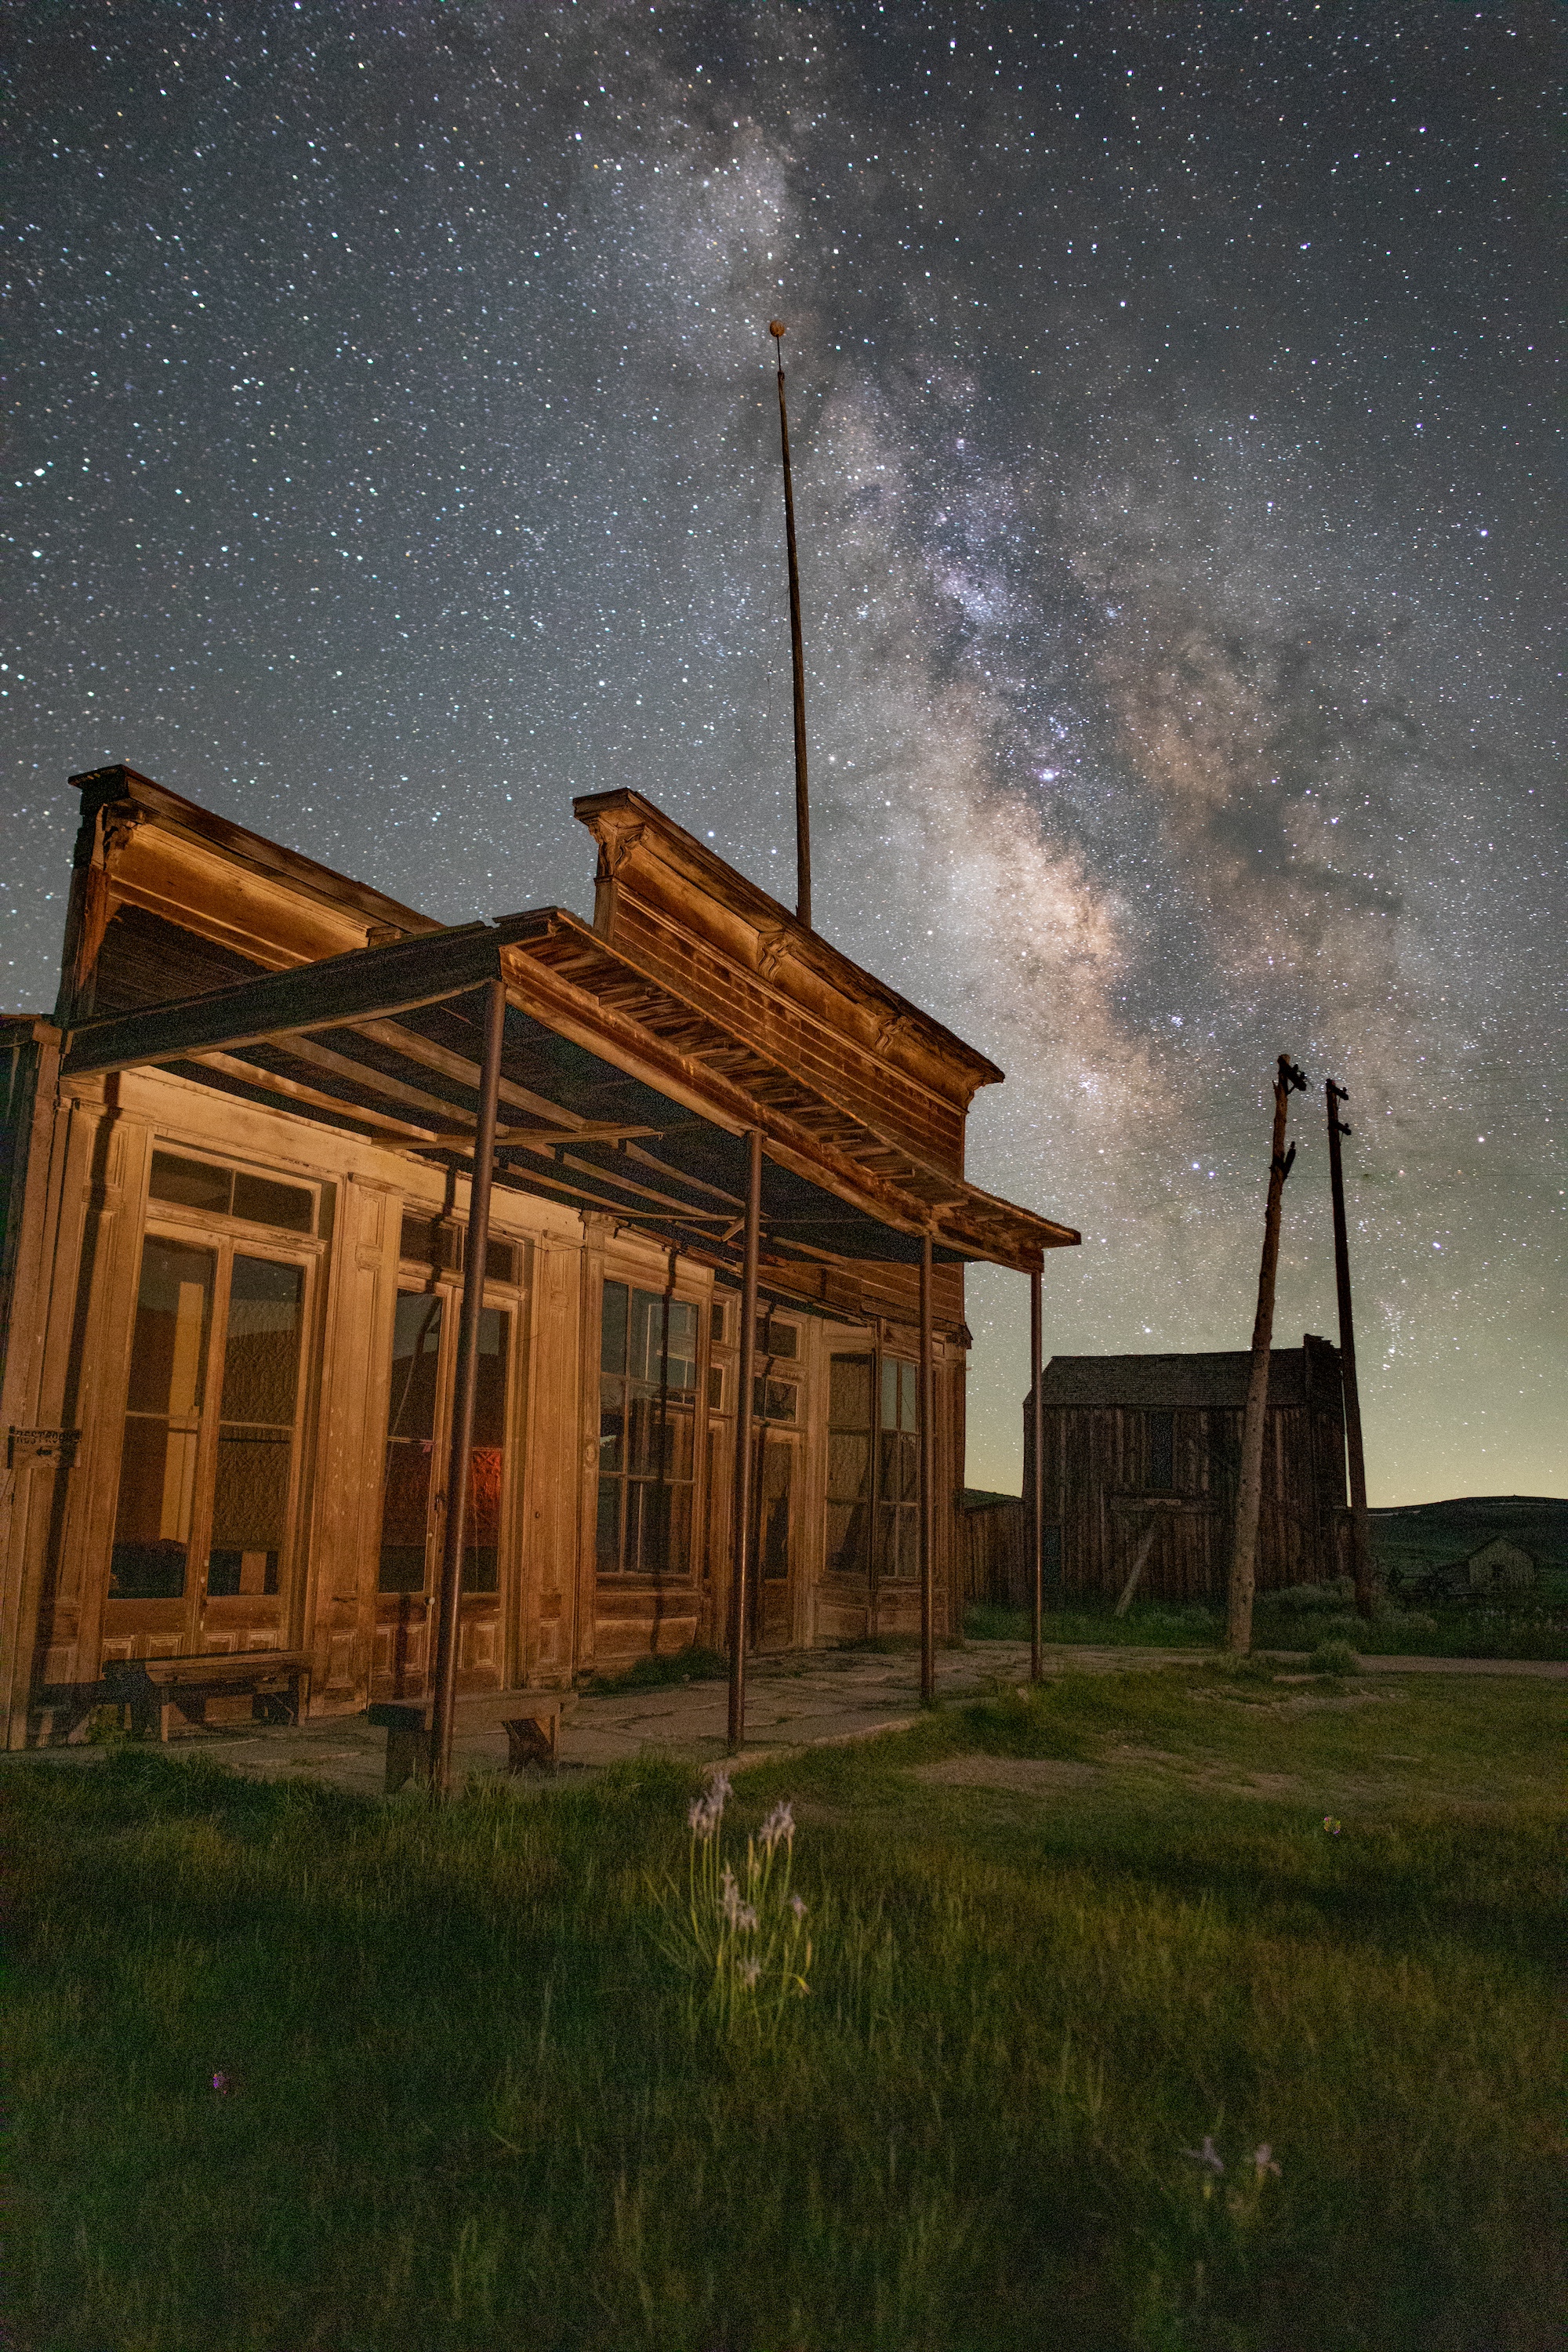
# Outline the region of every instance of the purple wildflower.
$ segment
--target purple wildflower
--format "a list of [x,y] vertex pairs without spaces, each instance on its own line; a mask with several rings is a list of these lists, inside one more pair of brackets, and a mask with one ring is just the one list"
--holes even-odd
[[1225,2166],[1215,2148],[1211,2136],[1205,2135],[1200,2149],[1184,2149],[1182,2153],[1215,2176],[1224,2175]]

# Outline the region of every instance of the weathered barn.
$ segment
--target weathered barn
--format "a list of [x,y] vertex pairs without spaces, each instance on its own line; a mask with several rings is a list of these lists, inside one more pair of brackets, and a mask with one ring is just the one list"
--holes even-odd
[[[1148,1598],[1217,1601],[1226,1588],[1250,1355],[1237,1352],[1051,1358],[1042,1371],[1044,1517],[1067,1592],[1120,1593],[1142,1554],[1138,1591]],[[1271,1351],[1257,1568],[1259,1591],[1319,1580],[1341,1573],[1341,1530],[1347,1500],[1343,1402],[1337,1348],[1309,1335],[1299,1348]],[[1026,1482],[1032,1476],[1031,1406],[1026,1403]]]
[[[455,1420],[460,1304],[476,1316],[456,1674],[459,1691],[555,1684],[649,1650],[724,1639],[738,1464],[752,1464],[751,1641],[799,1645],[916,1626],[924,1544],[939,1631],[952,1613],[963,1452],[963,1265],[984,1260],[1030,1274],[1077,1234],[972,1187],[963,1174],[966,1110],[995,1066],[846,958],[630,790],[574,803],[599,852],[593,925],[556,908],[451,929],[203,810],[124,767],[85,775],[59,999],[52,1018],[5,1021],[0,1171],[0,1413],[8,1448],[0,1538],[6,1738],[12,1747],[79,1733],[112,1668],[136,1659],[235,1661],[230,1696],[203,1702],[207,1720],[264,1706],[246,1662],[289,1663],[289,1703],[328,1714],[427,1692]],[[749,1335],[740,1310],[748,1245],[759,1287]]]

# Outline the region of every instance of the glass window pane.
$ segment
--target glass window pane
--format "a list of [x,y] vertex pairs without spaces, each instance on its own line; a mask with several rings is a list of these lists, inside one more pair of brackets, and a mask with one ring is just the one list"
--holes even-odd
[[310,1234],[314,1226],[314,1196],[309,1190],[252,1173],[238,1171],[235,1172],[232,1213],[237,1217],[294,1233]]
[[481,1310],[473,1439],[476,1445],[496,1448],[504,1444],[510,1317],[505,1310],[487,1308]]
[[628,1289],[625,1284],[606,1282],[603,1287],[601,1370],[608,1374],[626,1372],[628,1311]]
[[656,1448],[659,1422],[659,1400],[656,1391],[639,1383],[628,1383],[629,1467],[634,1474],[647,1475],[657,1468]]
[[292,1431],[247,1426],[224,1427],[219,1432],[214,1496],[212,1546],[208,1566],[208,1591],[213,1595],[277,1591],[279,1559],[284,1543],[293,1450]]
[[187,1415],[198,1410],[205,1372],[216,1265],[214,1253],[149,1234],[144,1243],[132,1345],[127,1405],[128,1412]]
[[899,1365],[895,1359],[884,1357],[881,1366],[880,1394],[880,1426],[884,1431],[896,1430],[899,1425]]
[[689,1406],[676,1401],[668,1401],[666,1409],[664,1433],[664,1464],[666,1476],[677,1482],[689,1481],[693,1475],[694,1454],[694,1415]]
[[153,1154],[149,1188],[153,1198],[219,1213],[228,1213],[232,1180],[230,1171],[157,1150]]
[[829,1427],[835,1431],[868,1431],[871,1424],[872,1384],[872,1359],[868,1355],[835,1355],[830,1359],[829,1380]]
[[794,1423],[797,1417],[798,1390],[795,1382],[759,1379],[753,1382],[753,1414],[775,1422]]
[[624,1472],[625,1467],[625,1382],[617,1378],[601,1375],[600,1469],[605,1475]]
[[668,1315],[668,1361],[667,1385],[671,1391],[693,1392],[697,1385],[698,1330],[698,1308],[693,1303],[671,1300]]
[[870,1490],[871,1448],[868,1434],[831,1433],[829,1437],[827,1493],[831,1500],[847,1502],[868,1497]]
[[221,1414],[224,1421],[293,1425],[297,1392],[304,1284],[303,1268],[237,1255],[233,1262],[225,1349]]
[[797,1327],[771,1317],[758,1317],[755,1327],[755,1347],[758,1353],[774,1360],[794,1360],[797,1357],[799,1334]]
[[480,1315],[473,1440],[469,1459],[469,1486],[465,1521],[461,1590],[491,1594],[499,1591],[500,1531],[506,1427],[510,1318],[504,1310],[485,1308]]
[[396,1303],[384,1484],[379,1589],[384,1591],[416,1591],[424,1589],[442,1306],[441,1297],[403,1293]]
[[827,1567],[835,1572],[863,1575],[866,1571],[869,1514],[868,1506],[862,1502],[847,1503],[829,1502],[826,1514]]
[[795,1449],[792,1443],[776,1440],[769,1444],[764,1438],[761,1469],[761,1564],[763,1576],[775,1580],[788,1574],[790,1495]]
[[510,1241],[491,1236],[487,1239],[486,1269],[487,1278],[509,1285],[516,1282],[517,1246]]
[[637,1289],[631,1292],[627,1357],[627,1370],[632,1377],[657,1385],[659,1379],[659,1361],[662,1345],[664,1302],[662,1296]]
[[215,1254],[150,1235],[144,1241],[132,1348],[110,1571],[112,1597],[178,1598],[184,1589],[216,1272]]
[[596,1532],[596,1562],[601,1570],[613,1571],[620,1567],[620,1506],[624,1489],[622,1481],[614,1477],[603,1477],[599,1480]]
[[905,1431],[915,1432],[919,1427],[919,1369],[916,1364],[904,1362],[900,1366],[900,1414],[899,1426]]

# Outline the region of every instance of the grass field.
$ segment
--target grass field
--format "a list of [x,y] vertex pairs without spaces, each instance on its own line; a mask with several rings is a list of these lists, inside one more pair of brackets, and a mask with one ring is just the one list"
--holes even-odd
[[685,1877],[692,1775],[653,1764],[543,1790],[479,1785],[444,1811],[239,1780],[202,1760],[120,1748],[91,1763],[17,1759],[0,1778],[10,1855],[13,1981],[6,2030],[14,2136],[10,2321],[18,2352],[1544,2352],[1563,2343],[1563,1685],[1458,1677],[1294,1682],[1214,1664],[1059,1681],[1042,1693],[942,1710],[910,1732],[758,1766],[738,1778],[722,1832],[730,1845],[781,1796],[795,1800],[795,1885],[809,1905],[812,1987],[774,2035],[715,2030],[666,1948],[658,1889]]
[[[1421,1608],[1384,1607],[1371,1623],[1359,1619],[1349,1598],[1331,1605],[1327,1594],[1312,1593],[1323,1605],[1300,1608],[1266,1592],[1256,1597],[1252,1635],[1256,1649],[1309,1652],[1321,1640],[1345,1640],[1364,1655],[1568,1660],[1568,1600],[1546,1601],[1531,1596],[1505,1602],[1434,1604]],[[1083,1595],[1067,1608],[1046,1608],[1042,1617],[1043,1638],[1052,1644],[1217,1650],[1224,1641],[1224,1611],[1197,1604],[1133,1602],[1123,1618],[1115,1617],[1113,1601]],[[981,1602],[966,1609],[963,1628],[968,1638],[1025,1640],[1030,1635],[1028,1613]]]

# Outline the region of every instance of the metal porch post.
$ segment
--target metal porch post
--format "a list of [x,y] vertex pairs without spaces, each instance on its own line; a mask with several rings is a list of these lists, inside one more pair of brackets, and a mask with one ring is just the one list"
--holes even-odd
[[932,1244],[929,1229],[923,1236],[920,1274],[919,1477],[921,1671],[921,1686],[922,1705],[934,1703],[934,1552],[936,1487],[935,1465],[934,1361],[932,1314]]
[[505,983],[498,978],[486,983],[483,1048],[456,1369],[436,1648],[430,1759],[432,1795],[439,1801],[448,1790],[453,1727],[462,1560],[475,1406],[506,1002]]
[[1032,1479],[1029,1496],[1029,1557],[1031,1564],[1031,1682],[1039,1682],[1043,1677],[1042,1634],[1044,1547],[1043,1405],[1042,1382],[1043,1330],[1042,1273],[1037,1267],[1030,1273],[1030,1425],[1032,1451]]
[[731,1753],[739,1749],[744,1738],[746,1621],[752,1534],[752,1507],[754,1360],[760,1241],[763,1136],[760,1128],[748,1129],[748,1171],[740,1340],[737,1361],[736,1457],[732,1490],[732,1542],[729,1623],[730,1654],[728,1745]]

